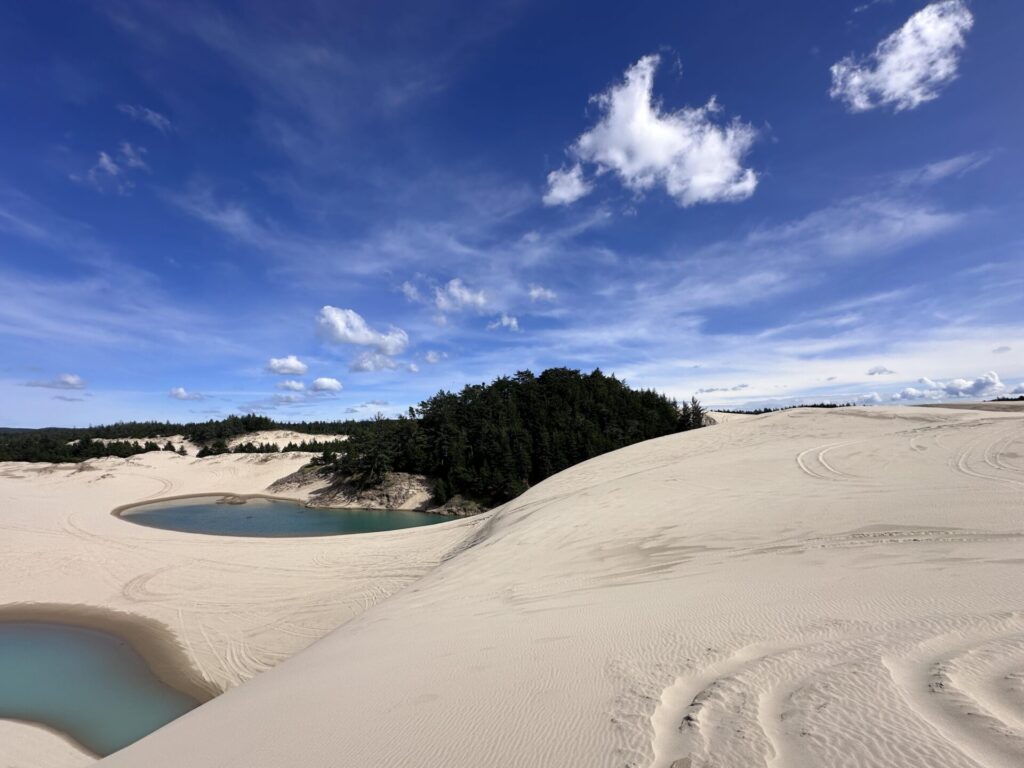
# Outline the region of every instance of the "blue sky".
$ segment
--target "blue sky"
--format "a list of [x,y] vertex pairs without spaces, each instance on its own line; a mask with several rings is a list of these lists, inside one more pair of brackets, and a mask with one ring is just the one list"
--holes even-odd
[[86,2],[7,3],[0,11],[0,233],[0,424],[17,426],[70,425],[147,418],[193,420],[258,409],[285,421],[397,413],[435,392],[526,368],[599,367],[638,385],[724,407],[830,399],[901,403],[1007,394],[1024,385],[1023,103],[1016,84],[1024,72],[1024,7],[1013,0],[644,4],[508,2],[230,3]]

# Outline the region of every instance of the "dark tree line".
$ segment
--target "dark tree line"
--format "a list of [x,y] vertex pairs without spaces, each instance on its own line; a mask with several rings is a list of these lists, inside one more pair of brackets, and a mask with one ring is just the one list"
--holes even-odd
[[749,409],[730,409],[720,408],[714,409],[723,413],[753,415],[760,415],[799,408],[814,408],[829,409],[847,407],[854,407],[856,403],[850,402],[842,403],[824,402],[818,403],[798,404],[775,407],[764,407]]
[[[77,429],[0,430],[0,461],[80,461],[101,456],[127,456],[161,448],[155,443],[139,444],[140,438],[181,434],[201,446],[198,457],[230,453],[276,453],[277,445],[244,442],[230,449],[229,440],[257,431],[281,429],[314,435],[346,434],[347,441],[313,440],[287,444],[281,451],[314,451],[322,454],[317,464],[328,465],[363,486],[378,485],[390,471],[424,474],[433,479],[435,498],[442,503],[459,494],[490,503],[506,500],[555,473],[594,456],[647,439],[702,426],[706,415],[696,399],[681,406],[654,391],[629,389],[623,381],[596,370],[590,373],[556,367],[538,375],[525,371],[487,383],[467,386],[457,393],[441,391],[399,418],[288,423],[253,414],[195,423],[131,422]],[[94,436],[124,441],[107,445],[91,440]]]
[[435,499],[442,503],[457,494],[491,502],[507,501],[547,477],[584,460],[630,444],[704,425],[704,410],[695,399],[681,408],[672,400],[651,390],[631,390],[623,382],[598,370],[589,374],[558,367],[536,376],[527,370],[486,384],[466,386],[459,394],[443,391],[420,404],[419,408],[396,420],[376,419],[346,442],[342,454],[321,456],[320,463],[330,463],[362,485],[376,485],[389,470],[424,474],[433,478]]
[[89,459],[114,456],[123,458],[147,452],[164,450],[175,451],[169,442],[163,447],[152,441],[141,443],[137,441],[118,441],[107,444],[87,437],[70,441],[50,434],[26,433],[0,434],[0,461],[18,461],[58,463],[65,462],[80,462]]

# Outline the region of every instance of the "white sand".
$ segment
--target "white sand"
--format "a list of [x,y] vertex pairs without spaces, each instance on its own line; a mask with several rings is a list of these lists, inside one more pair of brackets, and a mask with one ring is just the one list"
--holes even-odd
[[[198,459],[156,451],[126,459],[106,458],[75,465],[0,463],[0,604],[33,602],[99,606],[149,617],[169,626],[199,672],[219,690],[235,685],[287,658],[363,610],[420,577],[482,521],[468,520],[415,529],[367,535],[284,539],[263,539],[182,534],[140,526],[111,516],[114,506],[160,496],[209,492],[255,493],[308,461],[309,454],[228,455]],[[93,762],[50,733],[20,724],[0,721],[0,765],[4,768],[54,768]]]
[[[726,421],[707,429],[655,440],[594,459],[547,480],[487,518],[458,553],[409,587],[372,607],[295,656],[104,761],[103,766],[256,768],[374,766],[524,766],[778,767],[865,766],[1017,767],[1024,764],[1024,414],[938,409],[860,408],[792,411]],[[179,562],[176,579],[194,571],[210,601],[223,590],[222,612],[247,595],[228,566]],[[283,577],[299,601],[310,573],[287,581],[283,552],[268,573],[246,572],[266,590]],[[380,541],[402,545],[434,535],[449,540],[463,531],[440,525]],[[79,557],[38,590],[47,601],[85,565]],[[129,533],[104,526],[104,539],[80,545],[97,559]],[[98,525],[92,512],[70,517],[82,530]],[[64,550],[67,533],[58,530],[45,545]],[[194,549],[175,537],[160,553]],[[151,580],[148,595],[164,594]]]
[[282,449],[290,443],[300,445],[304,442],[326,442],[347,440],[349,436],[342,434],[312,434],[283,430],[267,430],[236,437],[228,441],[228,445],[233,448],[244,443],[252,443],[257,445],[271,443]]

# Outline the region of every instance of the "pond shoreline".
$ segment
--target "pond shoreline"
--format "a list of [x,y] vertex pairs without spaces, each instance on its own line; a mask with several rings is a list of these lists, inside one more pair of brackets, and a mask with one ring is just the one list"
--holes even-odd
[[159,621],[130,613],[94,606],[53,603],[26,603],[0,605],[0,623],[47,623],[94,630],[113,636],[127,643],[143,660],[157,679],[165,685],[195,701],[201,705],[224,692],[204,678],[192,663],[183,645],[179,643],[171,629]]
[[[109,514],[123,521],[160,530],[193,535],[257,538],[314,538],[347,535],[365,535],[439,524],[452,521],[453,517],[413,509],[387,508],[368,506],[320,506],[307,499],[258,493],[207,492],[157,497],[118,506]],[[158,518],[178,508],[186,517],[177,519]],[[266,505],[278,505],[277,514],[268,516]],[[251,501],[255,508],[247,515],[246,508]]]

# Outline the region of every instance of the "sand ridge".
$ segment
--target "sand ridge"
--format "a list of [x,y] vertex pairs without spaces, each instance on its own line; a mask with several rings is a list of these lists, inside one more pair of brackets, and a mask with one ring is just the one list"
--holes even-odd
[[286,661],[103,762],[111,766],[508,766],[630,766],[688,768],[715,766],[1019,766],[1024,760],[1024,424],[1021,413],[899,408],[846,408],[833,410],[801,409],[736,420],[626,448],[568,469],[499,509],[443,564]]
[[[72,606],[69,615],[129,614],[166,627],[203,688],[216,692],[230,688],[279,663],[383,598],[417,580],[481,522],[467,519],[404,531],[306,539],[249,539],[177,533],[134,524],[111,515],[116,506],[170,496],[203,493],[261,493],[274,481],[308,462],[309,454],[224,455],[199,459],[161,451],[126,458],[103,458],[76,464],[0,463],[0,605],[57,604]],[[32,754],[21,740],[42,745],[58,738],[41,729],[4,722],[5,766],[46,768],[88,764],[94,759],[56,741],[29,762],[17,762],[10,754]],[[140,650],[152,663],[154,656],[146,653],[145,637],[139,636]]]

